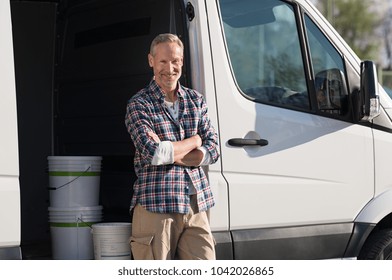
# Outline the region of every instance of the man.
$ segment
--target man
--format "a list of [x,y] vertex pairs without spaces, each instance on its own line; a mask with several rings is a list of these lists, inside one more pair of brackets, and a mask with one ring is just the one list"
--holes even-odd
[[214,204],[214,199],[205,174],[201,166],[216,162],[218,158],[218,138],[207,114],[207,107],[201,94],[191,89],[183,87],[179,82],[183,64],[183,44],[177,36],[172,34],[160,34],[152,41],[148,61],[154,72],[154,76],[149,85],[130,99],[128,103],[125,123],[136,149],[134,162],[137,179],[134,185],[134,193],[131,203],[131,209],[134,209],[132,225],[131,247],[134,259],[215,259],[214,241],[209,224],[207,212]]

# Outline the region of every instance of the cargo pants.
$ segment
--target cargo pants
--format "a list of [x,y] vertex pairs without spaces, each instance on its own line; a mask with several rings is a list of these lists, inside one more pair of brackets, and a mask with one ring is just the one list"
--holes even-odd
[[134,210],[132,225],[132,235],[130,239],[130,244],[134,260],[169,260],[173,259],[190,260],[211,260],[215,259],[215,242],[211,232],[209,221],[208,213],[204,211],[199,213],[195,196],[191,196],[191,202],[189,214],[182,214],[174,213],[166,214],[149,212],[145,208],[138,204]]

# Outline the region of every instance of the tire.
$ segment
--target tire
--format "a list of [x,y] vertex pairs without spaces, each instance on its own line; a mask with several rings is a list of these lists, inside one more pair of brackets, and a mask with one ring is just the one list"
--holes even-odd
[[365,243],[357,259],[368,260],[392,260],[392,229],[385,229],[383,230],[377,231],[371,234],[369,238]]

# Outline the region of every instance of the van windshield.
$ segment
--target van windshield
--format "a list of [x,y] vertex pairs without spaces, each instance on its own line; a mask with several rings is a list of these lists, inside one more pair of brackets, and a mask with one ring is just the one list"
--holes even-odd
[[310,106],[300,44],[295,16],[292,6],[282,1],[276,0],[220,0],[220,7],[227,47],[232,69],[237,84],[243,94],[248,98],[257,102],[285,105],[306,109]]

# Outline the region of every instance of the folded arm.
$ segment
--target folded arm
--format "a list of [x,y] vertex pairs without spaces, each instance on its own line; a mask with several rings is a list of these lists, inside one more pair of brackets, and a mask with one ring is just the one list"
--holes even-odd
[[202,141],[199,135],[195,135],[189,138],[179,141],[172,142],[168,141],[161,141],[156,134],[150,131],[148,134],[150,138],[160,144],[157,150],[152,163],[155,165],[168,164],[174,163],[178,165],[187,166],[198,166],[204,161],[206,152],[205,153],[201,147]]

